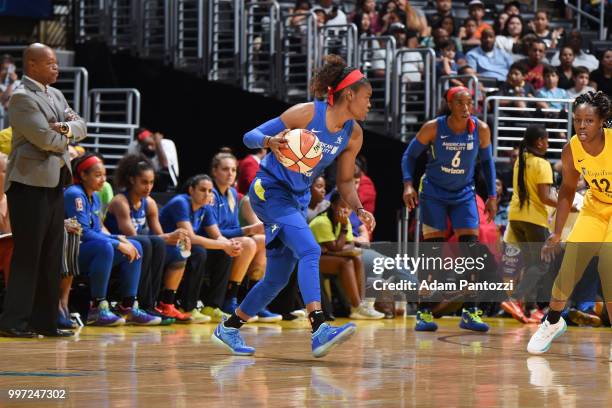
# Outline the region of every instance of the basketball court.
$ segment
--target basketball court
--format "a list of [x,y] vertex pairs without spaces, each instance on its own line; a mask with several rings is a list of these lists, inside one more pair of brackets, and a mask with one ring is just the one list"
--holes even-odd
[[[609,328],[599,329],[570,328],[544,356],[530,356],[524,349],[536,326],[524,326],[510,319],[486,319],[491,325],[491,333],[483,334],[459,330],[457,318],[439,319],[440,329],[435,333],[417,333],[413,331],[414,319],[410,318],[358,323],[358,331],[352,339],[321,360],[311,357],[308,321],[247,325],[243,330],[246,341],[257,348],[255,357],[236,357],[212,345],[210,339],[214,324],[163,327],[83,328],[77,337],[65,340],[25,340],[1,339],[2,367],[0,372],[1,406],[148,407],[302,407],[306,406],[441,407],[609,407],[612,400],[612,362],[608,361],[610,350]],[[20,388],[67,389],[67,399],[62,402],[49,401],[18,404],[8,399],[6,390]]]

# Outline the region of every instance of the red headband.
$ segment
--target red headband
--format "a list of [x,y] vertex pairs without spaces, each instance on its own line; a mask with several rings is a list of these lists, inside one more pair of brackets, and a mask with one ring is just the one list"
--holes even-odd
[[80,182],[79,173],[87,170],[96,164],[101,163],[102,163],[102,161],[99,157],[95,156],[91,156],[86,159],[77,165],[75,171],[76,174],[73,175],[73,181],[75,184]]
[[471,94],[469,90],[465,87],[461,86],[457,86],[450,89],[447,94],[447,103],[449,104],[451,103],[453,98],[457,93],[461,92],[465,92],[469,94]]
[[137,135],[138,140],[141,141],[142,141],[152,135],[152,132],[146,129],[145,129]]
[[333,107],[334,103],[334,94],[339,91],[352,85],[360,80],[366,76],[357,69],[348,74],[335,88],[328,87],[328,104]]

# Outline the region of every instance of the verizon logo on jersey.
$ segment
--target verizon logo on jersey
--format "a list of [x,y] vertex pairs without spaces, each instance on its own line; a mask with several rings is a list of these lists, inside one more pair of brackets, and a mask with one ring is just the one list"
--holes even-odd
[[442,172],[455,175],[460,174],[465,174],[465,169],[457,168],[452,168],[444,166],[441,166],[440,168]]

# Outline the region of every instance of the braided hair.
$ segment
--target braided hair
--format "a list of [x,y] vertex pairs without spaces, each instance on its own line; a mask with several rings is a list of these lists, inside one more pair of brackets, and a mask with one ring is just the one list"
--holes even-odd
[[573,105],[574,112],[581,104],[587,104],[593,107],[597,112],[598,116],[604,120],[604,128],[612,128],[612,103],[609,98],[604,92],[600,91],[593,92],[592,90],[577,97],[576,98]]

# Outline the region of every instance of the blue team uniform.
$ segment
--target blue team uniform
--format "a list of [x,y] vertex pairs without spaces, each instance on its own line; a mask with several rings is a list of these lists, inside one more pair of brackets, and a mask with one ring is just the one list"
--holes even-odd
[[[463,228],[476,229],[479,225],[479,220],[475,197],[474,184],[474,171],[480,143],[477,125],[471,134],[467,130],[459,134],[452,133],[447,124],[447,116],[437,117],[437,132],[435,140],[428,150],[428,160],[420,191],[421,222],[438,230],[447,230],[447,217],[449,217],[454,229]],[[471,117],[475,124],[479,123],[477,117]]]
[[[195,211],[193,211],[191,203],[191,197],[187,194],[179,194],[171,199],[163,208],[160,212],[159,218],[162,229],[165,233],[170,233],[176,230],[178,222],[190,222],[195,233],[202,236],[200,228],[216,224],[216,221],[211,207],[207,205],[202,207]],[[186,258],[182,256],[179,249],[175,246],[171,245],[166,245],[166,263],[169,264],[184,261]],[[196,249],[192,246],[192,251]]]
[[[220,194],[216,186],[213,189],[214,201],[210,206],[222,235],[227,238],[235,238],[243,235],[238,216],[239,216],[239,207],[238,194],[235,188],[229,187],[225,195]],[[233,196],[233,205],[230,205],[229,195]]]
[[[147,212],[147,199],[142,197],[140,207],[137,209],[132,205],[126,192],[122,192],[128,201],[130,210],[130,218],[137,234],[144,234],[147,228],[147,220],[146,216]],[[104,224],[111,234],[121,234],[116,217],[113,213],[108,212],[105,217]]]
[[[141,271],[141,258],[130,263],[127,257],[117,249],[120,242],[116,235],[108,235],[102,232],[102,224],[100,219],[101,205],[98,194],[94,193],[90,199],[79,183],[67,188],[64,192],[64,200],[65,214],[67,218],[76,217],[82,228],[81,243],[79,253],[79,269],[89,275],[92,297],[102,300],[106,297],[111,271],[114,266],[119,266],[121,271],[121,289],[123,297],[136,297]],[[139,242],[128,239],[137,249],[142,256],[142,248]]]
[[248,294],[240,306],[241,310],[251,316],[255,315],[272,300],[287,283],[292,272],[298,262],[298,281],[305,304],[320,300],[319,270],[320,247],[314,238],[306,220],[307,207],[310,200],[310,187],[313,181],[346,147],[352,135],[354,120],[347,121],[339,132],[333,133],[328,131],[326,123],[327,102],[314,100],[314,115],[307,128],[315,133],[320,140],[323,150],[322,159],[308,176],[292,171],[281,164],[272,153],[267,154],[262,161],[258,172],[249,192],[250,202],[256,214],[265,225],[267,265],[265,276]]

